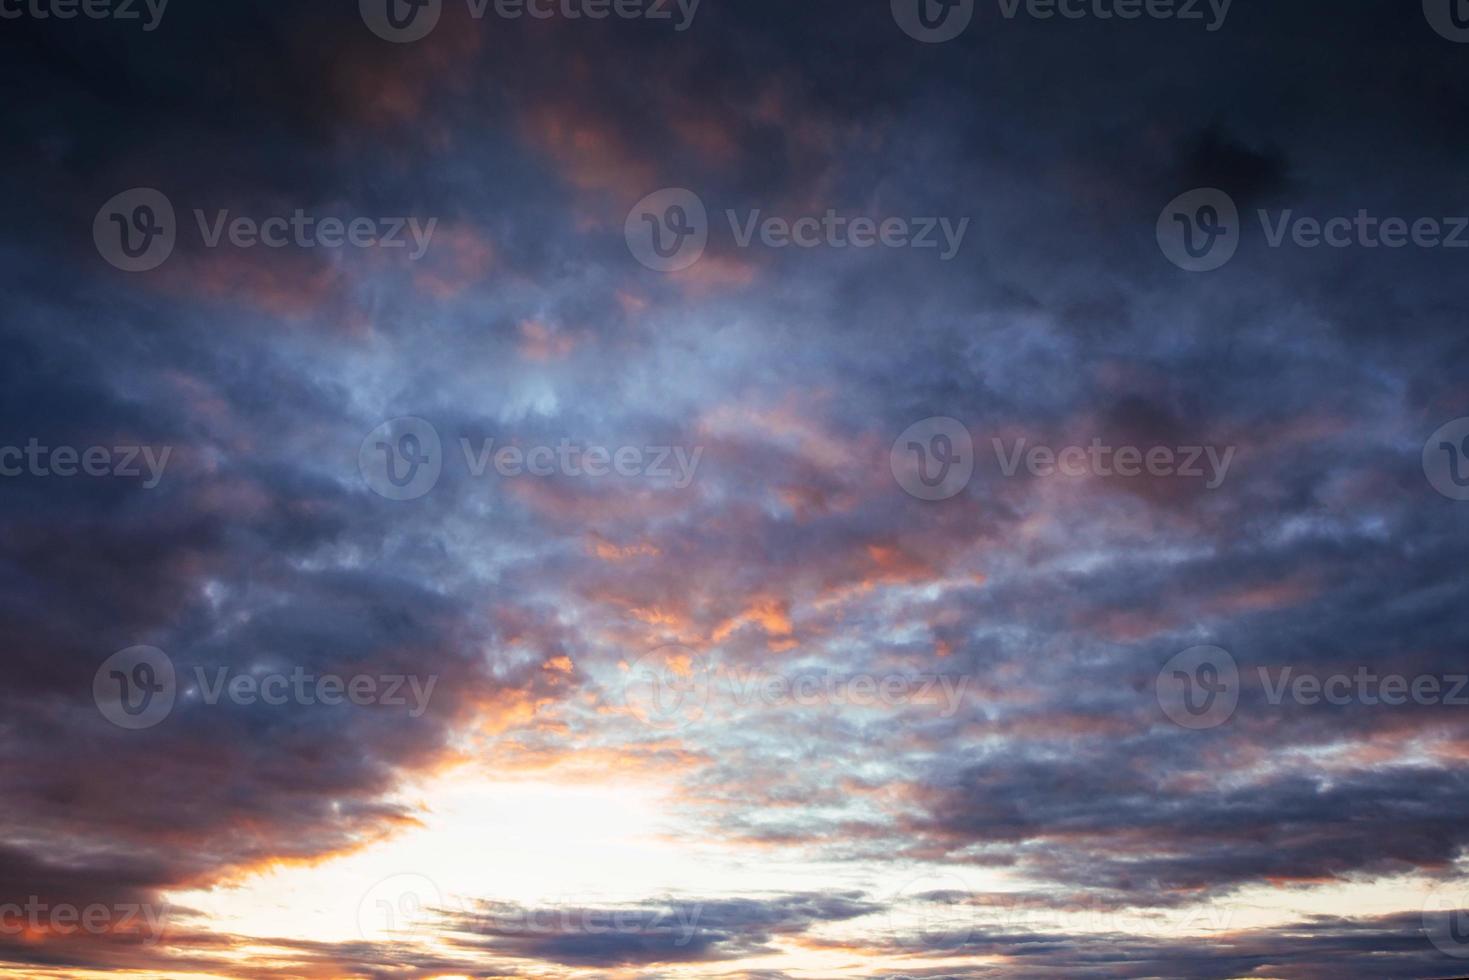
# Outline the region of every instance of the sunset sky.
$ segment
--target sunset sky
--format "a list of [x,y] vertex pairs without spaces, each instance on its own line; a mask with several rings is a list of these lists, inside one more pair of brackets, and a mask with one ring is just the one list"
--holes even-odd
[[[518,19],[465,0],[177,0],[127,16],[40,17],[51,0],[0,0],[5,83],[0,374],[0,978],[1053,978],[1436,978],[1469,972],[1469,522],[1466,261],[1449,239],[1469,209],[1469,47],[1433,0],[1199,2],[1202,17],[1101,17],[1117,0],[1051,18],[996,0],[704,0],[594,19],[597,0],[558,0]],[[1362,212],[1445,233],[1395,247],[1363,240]],[[1350,244],[1314,245],[1297,219],[1351,219]],[[1218,217],[1229,253],[1184,254]],[[947,40],[923,25],[939,13],[970,18]]]

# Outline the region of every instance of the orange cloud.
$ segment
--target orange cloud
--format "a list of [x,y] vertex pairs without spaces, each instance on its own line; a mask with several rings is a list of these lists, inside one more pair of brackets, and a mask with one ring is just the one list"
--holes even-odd
[[293,250],[219,248],[199,255],[178,255],[161,269],[156,281],[167,292],[246,306],[282,318],[329,317],[349,330],[364,327],[366,322],[359,315],[346,315],[348,284],[341,267],[314,255]]
[[645,542],[626,546],[618,546],[599,535],[591,534],[588,541],[588,551],[604,561],[613,562],[621,562],[640,557],[655,557],[662,554],[661,549],[650,543]]
[[520,340],[519,353],[527,360],[542,362],[564,359],[577,347],[577,340],[572,335],[556,330],[539,320],[526,320],[519,325]]
[[607,118],[568,92],[564,98],[540,101],[522,116],[521,129],[526,139],[532,146],[552,160],[563,179],[578,189],[592,191],[611,191],[626,199],[629,206],[657,186],[655,171],[650,161],[637,151]]
[[778,638],[789,637],[793,631],[790,615],[790,606],[789,601],[768,597],[758,599],[741,613],[724,621],[713,632],[711,638],[715,643],[721,642],[745,624],[752,624],[758,626],[769,636]]
[[414,265],[414,284],[420,291],[439,299],[451,299],[471,286],[484,281],[495,264],[496,251],[492,243],[474,228],[464,224],[441,224],[436,229],[427,252]]

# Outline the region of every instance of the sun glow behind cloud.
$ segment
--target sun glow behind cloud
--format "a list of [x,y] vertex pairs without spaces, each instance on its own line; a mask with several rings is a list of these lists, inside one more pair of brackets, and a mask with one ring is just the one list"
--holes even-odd
[[[267,953],[275,940],[335,942],[387,941],[452,953],[441,932],[447,915],[474,916],[482,901],[536,908],[552,923],[559,910],[634,905],[656,895],[674,900],[801,890],[815,882],[879,894],[888,906],[884,912],[830,925],[804,937],[777,941],[778,952],[746,956],[728,965],[746,969],[782,969],[794,976],[857,976],[885,963],[894,969],[1002,962],[983,956],[946,957],[877,949],[888,935],[951,935],[1022,930],[1100,937],[1122,933],[1171,939],[1228,935],[1237,930],[1287,925],[1305,915],[1385,914],[1422,894],[1425,882],[1415,879],[1314,889],[1250,888],[1227,905],[1202,905],[1150,912],[1121,909],[1057,910],[1027,904],[1017,882],[1004,872],[948,866],[821,865],[773,858],[767,851],[707,842],[669,825],[671,784],[637,776],[592,783],[498,778],[468,764],[445,771],[404,797],[419,800],[421,825],[355,853],[308,867],[280,867],[254,875],[235,886],[172,894],[171,902],[202,911],[213,929],[261,939]],[[987,897],[986,904],[941,905],[919,897],[947,891]],[[669,976],[700,975],[700,968],[668,964]]]
[[711,877],[695,853],[660,836],[665,789],[652,784],[579,786],[530,781],[498,781],[467,766],[449,771],[404,796],[421,802],[421,825],[364,850],[311,867],[286,867],[264,872],[235,888],[176,894],[177,903],[200,908],[244,934],[339,940],[374,938],[383,931],[371,908],[350,909],[341,901],[344,895],[359,894],[369,903],[381,897],[382,883],[404,875],[429,882],[447,907],[454,910],[478,899],[538,904],[589,900],[624,900],[681,887],[709,887]]

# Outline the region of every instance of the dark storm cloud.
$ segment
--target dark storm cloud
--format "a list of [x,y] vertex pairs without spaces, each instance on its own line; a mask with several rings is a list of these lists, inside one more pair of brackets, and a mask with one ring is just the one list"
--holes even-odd
[[866,901],[860,894],[808,894],[761,898],[651,903],[636,907],[564,906],[541,908],[487,902],[455,917],[448,927],[459,946],[503,956],[587,967],[621,967],[663,963],[710,962],[776,951],[770,944],[773,937],[799,935],[818,925],[852,919],[880,911],[881,905]]
[[[0,619],[12,640],[7,657],[12,680],[0,696],[0,753],[7,775],[0,812],[25,861],[6,879],[4,894],[88,906],[126,885],[135,899],[156,903],[159,890],[200,885],[223,873],[281,859],[310,860],[378,838],[413,819],[403,807],[376,802],[406,771],[435,762],[449,727],[485,702],[541,686],[537,665],[505,666],[493,677],[482,653],[509,615],[411,572],[443,552],[383,540],[384,502],[353,482],[355,445],[368,427],[337,415],[341,388],[284,365],[267,347],[246,344],[222,355],[204,331],[172,310],[146,321],[137,307],[109,310],[48,296],[13,305],[4,333],[12,355],[4,364],[5,445],[144,447],[172,452],[158,479],[23,474],[6,480],[0,563],[6,585]],[[204,703],[190,688],[197,671],[249,673],[261,667],[320,675],[409,675],[437,685],[420,718],[384,707]],[[92,676],[110,653],[139,642],[159,646],[173,658],[181,697],[167,721],[146,732],[123,731],[105,722],[92,699]],[[51,329],[62,321],[91,340]]]
[[1454,965],[1427,941],[1416,915],[1354,919],[1320,916],[1284,928],[1233,931],[1217,942],[1104,934],[1083,937],[1035,932],[953,934],[925,937],[935,955],[1005,956],[1004,966],[911,971],[907,976],[971,978],[998,976],[1027,978],[1063,975],[1100,980],[1107,978],[1186,978],[1190,980],[1224,980],[1244,976],[1286,976],[1308,980],[1341,975],[1345,971],[1354,975],[1411,978],[1445,977]]
[[1227,893],[1240,883],[1265,880],[1306,882],[1368,871],[1387,874],[1409,868],[1445,868],[1466,842],[1458,821],[1445,815],[1461,804],[1465,789],[1460,774],[1447,775],[1428,769],[1394,768],[1363,775],[1316,780],[1294,775],[1239,790],[1177,792],[1178,778],[1162,781],[1140,766],[1128,771],[1090,759],[1063,766],[1032,760],[1009,771],[996,764],[962,774],[929,808],[935,822],[911,828],[967,842],[1041,842],[1053,835],[1062,839],[1055,847],[1033,846],[1023,849],[1022,864],[1035,864],[1042,877],[1121,893],[1125,900],[1150,905],[1150,894],[1169,902],[1186,892],[1214,889]]

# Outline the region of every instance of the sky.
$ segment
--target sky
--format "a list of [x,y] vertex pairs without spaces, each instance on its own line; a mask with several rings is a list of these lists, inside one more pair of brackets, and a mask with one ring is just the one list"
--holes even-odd
[[0,663],[0,977],[11,978],[966,978],[1433,978],[1469,974],[1469,571],[1469,391],[1463,286],[1469,235],[1469,12],[1460,0],[1212,0],[346,0],[293,4],[246,0],[0,0],[6,215],[0,226]]

